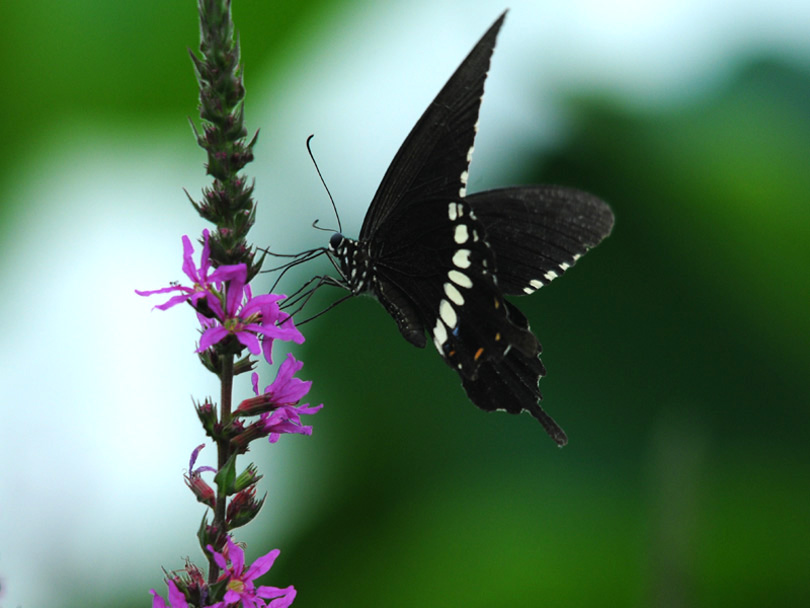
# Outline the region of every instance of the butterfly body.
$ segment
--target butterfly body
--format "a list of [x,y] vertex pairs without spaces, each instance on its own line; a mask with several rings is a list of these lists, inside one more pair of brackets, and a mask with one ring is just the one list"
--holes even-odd
[[546,372],[539,358],[541,347],[526,318],[504,295],[528,295],[565,272],[578,258],[610,232],[614,218],[606,204],[585,192],[556,186],[529,186],[498,189],[467,195],[466,187],[483,88],[503,14],[472,50],[411,131],[387,171],[370,206],[357,241],[337,233],[330,238],[329,251],[341,274],[340,284],[355,295],[368,293],[377,298],[395,321],[402,336],[417,347],[425,347],[428,334],[441,357],[456,370],[470,399],[482,409],[532,413],[560,446],[568,441],[563,431],[539,406],[538,380]]

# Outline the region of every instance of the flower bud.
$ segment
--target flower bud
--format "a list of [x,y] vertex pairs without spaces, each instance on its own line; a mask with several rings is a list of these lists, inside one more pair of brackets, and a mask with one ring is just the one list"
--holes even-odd
[[226,519],[229,529],[234,529],[244,525],[252,521],[258,513],[264,503],[265,497],[258,501],[255,498],[256,489],[254,485],[236,494],[231,500],[227,508]]
[[195,403],[195,407],[198,417],[208,436],[212,437],[216,436],[217,415],[214,407],[210,400],[206,399],[202,404]]
[[213,509],[215,505],[215,492],[202,478],[199,474],[195,473],[185,474],[184,477],[185,483],[194,494],[198,501]]
[[277,407],[273,401],[273,396],[268,394],[264,394],[243,400],[234,412],[234,416],[245,416],[258,415],[262,413],[267,412]]
[[257,483],[262,477],[262,475],[258,474],[256,466],[252,463],[235,479],[234,487],[237,492],[240,492]]

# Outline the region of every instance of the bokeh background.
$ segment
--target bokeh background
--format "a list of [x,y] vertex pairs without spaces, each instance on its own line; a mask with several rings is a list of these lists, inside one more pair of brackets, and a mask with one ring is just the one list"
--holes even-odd
[[[269,496],[263,515],[240,534],[250,559],[278,546],[283,552],[265,583],[299,588],[296,606],[810,606],[810,316],[810,6],[790,0],[557,2],[513,0],[491,65],[469,190],[519,183],[556,182],[588,189],[611,203],[617,218],[614,234],[561,280],[520,303],[545,347],[544,405],[569,433],[570,445],[559,451],[530,417],[482,413],[467,402],[457,379],[429,347],[424,353],[405,343],[381,307],[369,299],[352,300],[307,327],[303,377],[314,380],[311,399],[325,404],[311,438],[289,436],[251,451]],[[0,98],[0,223],[3,330],[0,339],[0,607],[149,606],[148,588],[164,589],[160,567],[180,568],[186,555],[203,564],[194,536],[203,511],[181,483],[190,450],[202,440],[190,402],[217,392],[194,358],[195,320],[181,309],[159,314],[133,292],[181,279],[181,234],[198,235],[204,226],[184,198],[208,183],[186,119],[196,113],[196,88],[186,48],[198,44],[194,1],[49,0],[8,6],[0,23],[0,55],[4,76]],[[376,185],[408,130],[467,52],[505,6],[491,0],[386,2],[236,0],[234,10],[246,67],[247,124],[262,131],[248,175],[255,177],[259,212],[254,241],[284,252],[322,245],[328,236],[309,227],[314,219],[332,226],[331,208],[304,149],[307,134],[339,207],[346,233],[355,236]],[[281,285],[287,292],[326,267],[314,264]],[[237,387],[237,398],[250,394],[247,381]],[[315,309],[338,294],[322,292]]]

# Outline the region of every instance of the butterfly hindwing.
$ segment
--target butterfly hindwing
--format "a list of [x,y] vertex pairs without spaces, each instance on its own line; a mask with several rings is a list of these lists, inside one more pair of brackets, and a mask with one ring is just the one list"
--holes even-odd
[[496,38],[505,17],[505,12],[489,29],[451,77],[415,125],[399,149],[384,176],[365,217],[360,235],[361,242],[374,234],[392,211],[426,199],[449,200],[466,194],[466,178],[477,128],[478,115],[491,56],[494,49]]
[[410,341],[420,347],[409,335],[414,328],[425,327],[440,354],[462,377],[474,378],[480,365],[486,361],[499,360],[513,347],[529,355],[537,355],[540,346],[528,328],[510,319],[510,309],[495,284],[493,255],[481,226],[468,204],[462,199],[447,201],[423,201],[400,210],[387,219],[369,245],[369,257],[374,260],[375,280],[373,287],[375,294],[395,319],[401,332]]
[[552,439],[560,446],[567,444],[567,436],[560,426],[538,405],[542,397],[538,387],[538,380],[545,374],[545,370],[539,358],[535,356],[528,356],[513,348],[501,362],[486,362],[480,366],[477,377],[473,379],[462,378],[463,386],[470,400],[483,409],[489,411],[500,410],[515,414],[526,411],[539,421]]
[[487,233],[487,241],[495,252],[499,288],[505,295],[529,295],[559,276],[575,263],[578,258],[608,235],[613,225],[613,214],[605,203],[592,195],[578,190],[556,186],[528,186],[498,189],[472,194],[466,198]]

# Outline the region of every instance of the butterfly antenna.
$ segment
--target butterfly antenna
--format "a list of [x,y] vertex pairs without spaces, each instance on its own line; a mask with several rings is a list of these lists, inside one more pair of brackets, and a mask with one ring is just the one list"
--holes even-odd
[[[306,139],[306,146],[311,159],[314,165],[318,175],[327,193],[334,210],[338,225],[338,232],[342,234],[342,226],[336,206],[335,202],[318,166],[311,148],[311,141],[314,137],[313,133]],[[313,227],[315,227],[318,220],[314,220]]]

